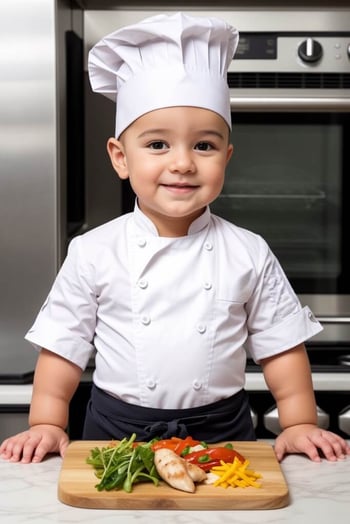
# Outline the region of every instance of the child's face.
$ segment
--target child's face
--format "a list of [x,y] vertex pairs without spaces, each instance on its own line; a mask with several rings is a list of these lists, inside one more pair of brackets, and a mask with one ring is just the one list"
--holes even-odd
[[110,139],[108,143],[108,150],[114,167],[122,179],[129,178],[132,188],[137,196],[140,209],[152,220],[161,236],[185,236],[193,220],[202,214],[204,208],[220,194],[224,180],[225,169],[233,149],[229,142],[229,129],[222,117],[210,110],[191,107],[174,107],[156,110],[143,115],[124,131],[120,140]]

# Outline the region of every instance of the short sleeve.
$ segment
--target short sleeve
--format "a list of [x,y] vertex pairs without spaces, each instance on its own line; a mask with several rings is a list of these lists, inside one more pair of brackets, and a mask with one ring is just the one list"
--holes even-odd
[[84,370],[94,349],[93,343],[96,321],[97,301],[93,283],[93,267],[86,261],[80,237],[77,237],[71,241],[66,258],[57,276],[49,294],[40,311],[33,325],[25,335],[25,339],[32,343],[37,349],[44,348],[54,352],[74,363]]
[[258,270],[256,285],[246,305],[248,337],[245,346],[252,358],[257,362],[262,359],[279,353],[292,348],[310,338],[321,331],[322,327],[308,307],[302,307],[298,299],[277,259],[267,246],[261,265]]

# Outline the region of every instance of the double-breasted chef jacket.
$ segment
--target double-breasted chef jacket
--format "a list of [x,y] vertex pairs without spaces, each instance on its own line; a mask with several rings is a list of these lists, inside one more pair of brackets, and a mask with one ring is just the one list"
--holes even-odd
[[289,349],[318,333],[322,328],[307,306],[302,307],[278,262],[265,241],[259,236],[212,214],[209,208],[191,225],[187,236],[176,238],[159,237],[155,226],[140,210],[136,204],[133,212],[119,217],[72,240],[65,260],[49,294],[26,338],[38,349],[43,347],[71,361],[84,369],[95,350],[96,354],[93,382],[102,390],[126,402],[146,407],[169,409],[181,409],[205,405],[230,396],[244,388],[247,351],[256,362]]

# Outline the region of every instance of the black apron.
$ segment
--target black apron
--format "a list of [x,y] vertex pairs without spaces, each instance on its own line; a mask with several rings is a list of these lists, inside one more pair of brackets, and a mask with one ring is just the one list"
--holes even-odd
[[156,437],[164,439],[174,436],[182,438],[190,436],[197,440],[205,441],[209,443],[232,440],[251,441],[256,439],[248,401],[248,395],[244,389],[228,398],[206,405],[193,408],[179,409],[155,409],[130,404],[115,398],[93,385],[90,399],[87,406],[83,435],[83,440],[120,440],[136,432],[138,441],[148,441]]

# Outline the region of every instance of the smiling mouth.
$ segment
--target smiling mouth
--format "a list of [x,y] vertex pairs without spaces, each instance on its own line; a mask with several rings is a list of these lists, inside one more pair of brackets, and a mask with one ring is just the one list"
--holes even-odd
[[181,184],[173,183],[171,184],[160,184],[164,187],[170,189],[181,191],[191,190],[195,189],[199,187],[198,185],[185,184]]

